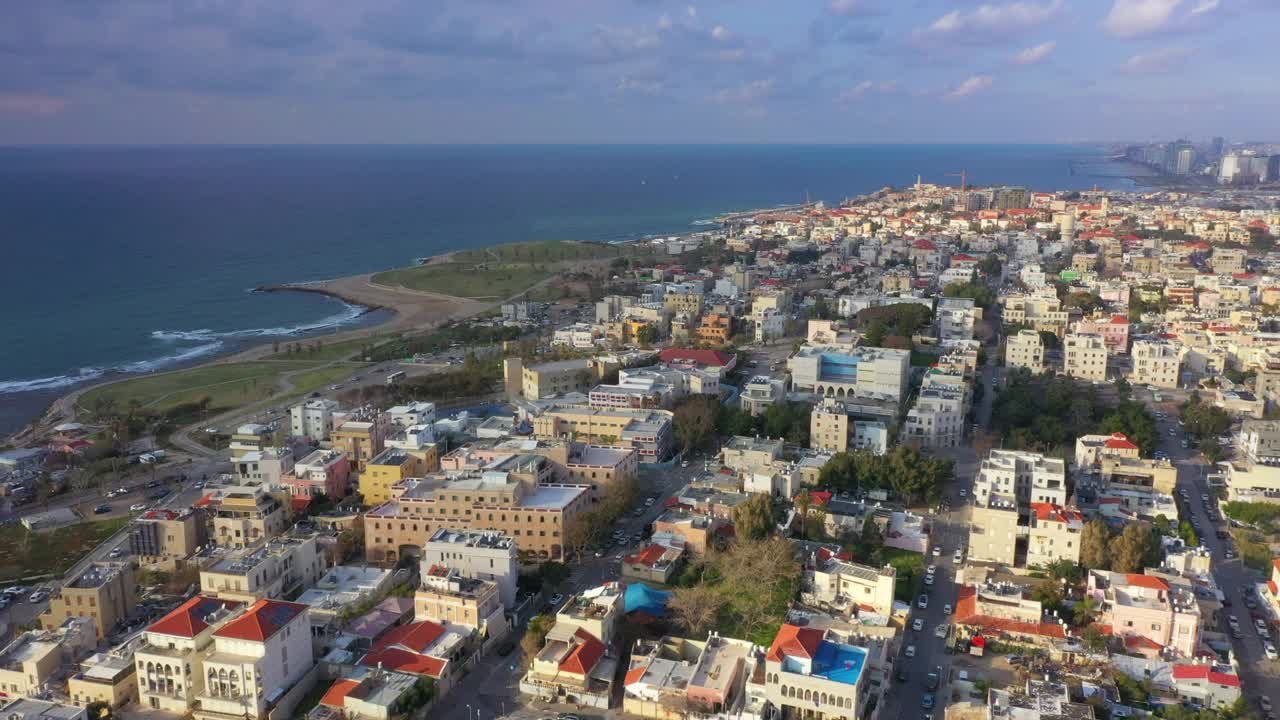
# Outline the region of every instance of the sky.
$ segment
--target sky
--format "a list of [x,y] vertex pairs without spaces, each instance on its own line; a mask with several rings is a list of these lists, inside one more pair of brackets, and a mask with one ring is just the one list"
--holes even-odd
[[1279,0],[422,0],[13,0],[5,4],[0,29],[0,144],[341,143],[1063,142],[1225,137],[1232,141],[1267,140],[1280,108],[1275,73],[1280,64],[1269,39],[1280,22]]

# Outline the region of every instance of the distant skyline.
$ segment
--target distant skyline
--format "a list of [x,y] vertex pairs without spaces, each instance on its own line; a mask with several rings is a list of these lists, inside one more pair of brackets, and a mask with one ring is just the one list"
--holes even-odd
[[1270,140],[1280,105],[1267,31],[1280,24],[1280,2],[1269,0],[723,0],[711,1],[609,0],[182,0],[44,0],[7,4],[0,30],[0,144],[307,143],[1073,142],[1095,140],[1157,141],[1180,137]]

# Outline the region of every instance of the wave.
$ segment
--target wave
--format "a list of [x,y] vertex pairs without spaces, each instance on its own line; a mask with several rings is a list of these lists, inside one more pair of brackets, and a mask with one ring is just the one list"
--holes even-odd
[[0,394],[5,394],[54,389],[64,387],[96,379],[104,375],[106,371],[100,368],[82,368],[77,375],[62,375],[28,380],[0,381]]
[[713,219],[702,219],[691,222],[691,225],[696,226],[714,226],[720,224],[717,220]]
[[130,373],[147,373],[162,367],[183,362],[215,352],[223,346],[222,341],[215,341],[158,358],[128,363],[111,368],[116,371]]
[[366,313],[368,309],[361,306],[345,304],[343,312],[314,322],[290,326],[259,328],[220,332],[209,329],[186,330],[156,330],[151,332],[151,337],[158,340],[207,342],[212,340],[241,338],[294,336],[349,323]]

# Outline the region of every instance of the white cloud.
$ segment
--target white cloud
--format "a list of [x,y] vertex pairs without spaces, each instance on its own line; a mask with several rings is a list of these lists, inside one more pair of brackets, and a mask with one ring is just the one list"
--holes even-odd
[[[1175,11],[1183,0],[1115,0],[1113,6],[1103,22],[1103,27],[1109,32],[1119,37],[1126,38],[1134,37],[1158,31],[1170,24]],[[1216,0],[1207,0],[1201,4],[1216,4]]]
[[1186,48],[1171,47],[1133,55],[1123,64],[1122,68],[1125,72],[1137,74],[1157,74],[1169,72],[1177,68],[1195,52]]
[[1056,41],[1049,41],[1023,50],[1014,57],[1013,62],[1018,65],[1029,65],[1037,63],[1041,61],[1046,57],[1056,48]]
[[697,9],[694,5],[689,5],[686,9],[686,13],[689,18],[697,18]]
[[870,80],[864,80],[853,87],[842,91],[837,98],[837,102],[842,106],[846,106],[859,99],[869,94],[891,95],[897,91],[897,81],[885,81],[877,82]]
[[724,25],[716,25],[711,31],[711,36],[717,40],[725,40],[731,37],[730,31]]
[[828,5],[828,10],[831,14],[840,16],[853,17],[876,15],[881,12],[879,8],[869,4],[866,0],[831,0]]
[[991,86],[993,82],[993,78],[988,75],[978,75],[969,77],[947,95],[951,98],[963,98],[985,90]]
[[664,88],[664,83],[660,80],[647,80],[629,76],[625,76],[619,79],[616,88],[618,92],[634,92],[647,95],[656,95],[661,93]]
[[1063,7],[1063,0],[1049,0],[1043,3],[1025,0],[1000,4],[982,4],[968,13],[958,10],[952,11],[936,19],[923,33],[937,35],[962,33],[968,35],[985,35],[1013,33],[1040,25],[1052,19],[1060,13]]
[[1220,5],[1220,0],[1202,0],[1196,7],[1191,10],[1190,15],[1194,17],[1210,13],[1217,9]]
[[721,104],[727,104],[736,103],[749,104],[757,102],[766,98],[773,94],[777,82],[772,78],[770,78],[748,82],[737,88],[721,90],[709,98],[714,102]]
[[673,23],[670,17],[665,13],[660,16],[657,22],[657,28],[660,30],[668,30],[673,27]]

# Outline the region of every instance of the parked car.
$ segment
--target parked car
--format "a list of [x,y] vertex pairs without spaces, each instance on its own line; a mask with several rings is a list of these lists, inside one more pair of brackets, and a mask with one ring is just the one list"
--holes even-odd
[[93,510],[95,514],[103,514],[108,513],[112,511],[112,505],[103,503],[97,506]]
[[31,594],[29,601],[32,603],[37,603],[42,602],[48,598],[48,593],[42,590],[39,590]]
[[920,609],[927,609],[929,601],[928,595],[923,594],[919,596],[917,603],[917,607]]
[[905,657],[909,659],[914,658],[916,653],[915,645],[908,645],[905,650]]
[[914,618],[912,625],[912,630],[918,632],[922,630],[924,626],[924,622],[923,618]]
[[562,594],[557,593],[552,596],[549,600],[549,604],[558,609],[559,604],[563,602],[564,598]]

